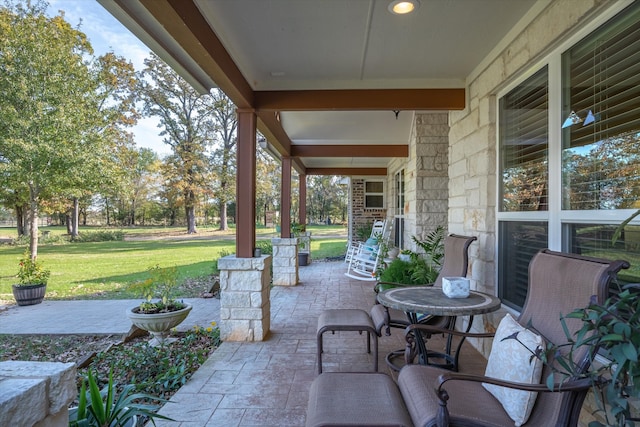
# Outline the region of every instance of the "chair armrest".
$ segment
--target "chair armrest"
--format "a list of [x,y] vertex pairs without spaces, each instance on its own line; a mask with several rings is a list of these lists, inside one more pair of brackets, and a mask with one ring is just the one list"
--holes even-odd
[[449,395],[443,387],[446,382],[451,381],[470,381],[487,383],[519,390],[538,392],[572,392],[588,390],[595,385],[600,385],[606,383],[605,378],[599,377],[594,379],[588,378],[571,379],[564,382],[555,384],[550,388],[543,384],[529,384],[505,381],[490,377],[452,372],[448,372],[441,374],[438,378],[438,385],[435,391],[439,401],[439,407],[436,419],[436,423],[438,427],[449,427],[449,413],[447,407],[447,402],[449,399]]

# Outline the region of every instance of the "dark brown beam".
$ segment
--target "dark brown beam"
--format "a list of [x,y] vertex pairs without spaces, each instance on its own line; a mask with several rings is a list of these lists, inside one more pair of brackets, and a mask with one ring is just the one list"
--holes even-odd
[[306,197],[307,191],[306,176],[308,176],[304,174],[299,174],[299,211],[298,220],[299,224],[304,225],[307,223],[307,214]]
[[260,131],[282,157],[287,157],[291,155],[290,151],[292,143],[274,112],[262,112],[258,114],[258,128]]
[[282,157],[281,172],[280,212],[281,238],[291,238],[291,201],[292,187],[291,170],[292,162],[290,157]]
[[316,145],[293,145],[291,148],[291,155],[297,157],[408,157],[409,150],[408,145]]
[[387,168],[307,168],[307,175],[316,175],[327,176],[331,175],[342,176],[387,176]]
[[311,90],[289,91],[254,91],[254,105],[257,111],[269,110],[274,111],[296,111],[361,110],[461,110],[465,108],[465,88],[455,88],[453,89],[380,89],[358,90]]
[[253,91],[227,51],[197,7],[192,0],[141,0],[141,2],[191,57],[197,60],[199,65],[234,103],[239,108],[252,108],[253,100]]
[[238,110],[238,122],[237,133],[238,137],[237,152],[236,197],[236,258],[252,258],[255,245],[255,217],[256,183],[256,114],[251,110]]

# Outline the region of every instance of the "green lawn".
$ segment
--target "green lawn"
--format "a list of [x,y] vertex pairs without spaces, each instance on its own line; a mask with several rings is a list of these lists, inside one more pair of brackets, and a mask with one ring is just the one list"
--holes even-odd
[[[127,284],[147,278],[147,269],[157,264],[163,267],[177,265],[179,272],[179,280],[185,282],[182,297],[195,296],[207,289],[206,277],[212,275],[213,261],[223,254],[235,253],[235,241],[232,235],[201,239],[207,233],[198,233],[196,239],[156,240],[132,240],[91,243],[44,244],[39,246],[39,259],[52,272],[47,289],[47,299],[130,298],[137,297],[126,291]],[[344,255],[346,244],[346,237],[315,237],[324,235],[333,236],[343,233],[344,227],[332,226],[320,228],[310,227],[312,259],[319,259]],[[26,247],[20,246],[0,245],[0,300],[13,300],[11,285],[18,282],[15,277],[20,259]],[[138,228],[126,230],[128,236],[157,233],[165,228]],[[63,234],[67,231],[60,227],[42,227],[54,234]],[[268,240],[271,233],[267,231],[257,231],[258,240]],[[1,229],[0,235],[6,235],[9,229]]]

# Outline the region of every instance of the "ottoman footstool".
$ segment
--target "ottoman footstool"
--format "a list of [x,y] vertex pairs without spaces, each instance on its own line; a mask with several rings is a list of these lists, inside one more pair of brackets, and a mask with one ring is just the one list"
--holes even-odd
[[332,372],[319,375],[313,382],[311,386],[306,421],[306,427],[340,426],[395,427],[412,427],[413,425],[400,391],[395,383],[388,375],[380,373],[358,373]]
[[371,353],[371,338],[374,342],[374,371],[378,372],[378,336],[377,331],[370,316],[366,311],[359,309],[329,309],[323,311],[318,319],[317,336],[317,348],[318,374],[322,374],[323,333],[329,331],[350,331],[367,332],[367,352]]

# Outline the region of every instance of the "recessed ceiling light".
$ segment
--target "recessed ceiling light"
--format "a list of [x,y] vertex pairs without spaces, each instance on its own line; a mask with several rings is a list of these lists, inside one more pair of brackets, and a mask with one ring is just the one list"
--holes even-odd
[[272,77],[283,77],[285,74],[285,72],[283,71],[273,71],[270,73]]
[[401,15],[410,13],[419,7],[419,0],[394,0],[389,4],[388,9],[391,13]]

